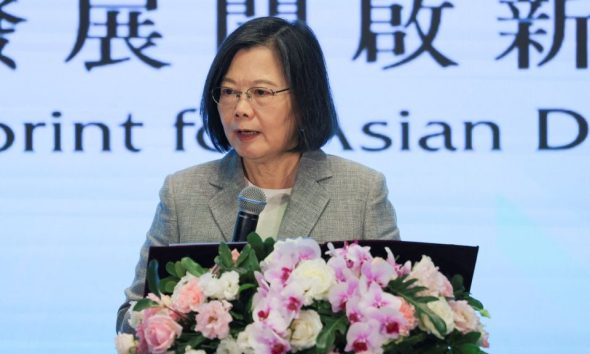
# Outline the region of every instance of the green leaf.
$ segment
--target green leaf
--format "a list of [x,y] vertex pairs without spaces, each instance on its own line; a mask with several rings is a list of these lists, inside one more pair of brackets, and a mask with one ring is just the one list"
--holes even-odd
[[448,347],[446,343],[438,343],[433,345],[427,349],[423,351],[420,352],[423,354],[445,354],[449,352]]
[[147,273],[148,288],[150,292],[158,296],[160,296],[160,287],[159,285],[160,281],[158,273],[158,269],[159,265],[157,260],[154,259],[149,262],[148,266]]
[[431,296],[424,296],[418,295],[419,292],[427,289],[425,287],[417,286],[413,286],[417,280],[406,276],[402,276],[390,282],[387,287],[388,292],[392,294],[403,298],[415,307],[419,319],[424,320],[425,315],[435,328],[438,333],[442,335],[446,335],[447,327],[444,321],[425,304],[438,300],[439,299]]
[[247,237],[247,241],[254,251],[256,255],[257,259],[262,260],[266,257],[265,246],[263,241],[259,235],[257,233],[253,232],[254,233],[250,233]]
[[244,319],[244,317],[241,313],[231,310],[230,313],[231,316],[233,321],[240,321]]
[[242,250],[236,262],[236,266],[240,266],[246,261],[249,256],[251,252],[253,252],[252,248],[248,243]]
[[332,312],[332,308],[330,302],[326,301],[314,301],[310,307],[310,308],[314,309],[317,313],[324,316],[325,317],[333,317],[334,313]]
[[136,312],[138,312],[148,308],[155,307],[159,306],[158,303],[146,298],[139,300],[133,307],[133,311]]
[[188,345],[192,347],[193,349],[198,348],[199,348],[200,345],[208,339],[199,333],[198,335],[192,338],[188,341],[187,340],[186,345]]
[[240,278],[241,278],[245,275],[249,273],[249,270],[243,267],[238,267],[233,269],[235,271],[239,274]]
[[336,333],[345,334],[348,327],[348,322],[346,317],[347,316],[343,315],[335,319],[332,317],[325,317],[321,319],[324,325],[318,336],[316,340],[316,352],[322,354],[328,353],[329,350],[333,347],[336,337]]
[[490,318],[490,314],[484,307],[482,303],[478,300],[470,296],[466,296],[465,300],[467,301],[470,306],[480,313],[482,317]]
[[273,252],[276,241],[272,238],[268,237],[270,238],[265,239],[264,242],[264,252],[265,250],[264,258],[259,258],[262,259],[266,258],[269,254]]
[[178,277],[178,278],[182,278],[186,273],[186,267],[185,269],[180,260],[174,263],[175,268],[175,272]]
[[468,343],[477,344],[478,343],[480,338],[481,338],[481,333],[479,332],[471,332],[466,334],[464,334],[462,340],[465,342],[463,343]]
[[168,262],[167,263],[165,268],[168,273],[169,274],[178,278],[179,278],[176,272],[175,266],[175,262],[170,262],[172,261]]
[[401,289],[401,291],[409,295],[417,296],[417,294],[428,289],[427,287],[419,286],[414,286],[410,288],[405,288]]
[[468,343],[464,343],[466,344],[462,344],[455,346],[452,347],[453,353],[462,354],[478,354],[482,353],[480,347],[474,344]]
[[443,321],[441,317],[428,308],[424,308],[426,309],[421,309],[429,319],[431,321],[435,328],[438,333],[443,336],[445,335],[447,331],[447,327],[445,322]]
[[223,242],[219,244],[218,254],[220,255],[216,258],[216,263],[221,267],[224,269],[231,269],[233,266],[233,262],[231,254],[231,251],[228,246],[225,242]]
[[413,346],[422,342],[425,341],[428,336],[425,332],[417,332],[414,334],[412,334],[408,337],[403,340],[403,343],[410,346]]
[[201,276],[207,272],[208,271],[199,264],[190,258],[188,257],[183,257],[180,261],[183,267],[184,268],[191,274],[197,277]]
[[258,285],[251,283],[247,283],[240,285],[239,289],[239,293],[240,293],[245,290],[258,287],[256,286]]
[[451,282],[454,292],[454,297],[459,298],[465,293],[464,280],[462,276],[463,275],[457,274],[452,277]]
[[250,279],[246,279],[249,280],[254,281],[253,271],[260,271],[260,267],[259,262],[257,256],[255,252],[249,252],[248,256],[244,262],[243,262],[242,266],[246,271],[248,276],[245,278],[252,278]]
[[480,309],[482,310],[478,310],[478,311],[482,316],[487,318],[491,318],[490,313],[485,309]]
[[436,301],[440,300],[436,297],[430,296],[419,296],[421,297],[416,297],[416,301],[422,303],[427,303]]
[[173,293],[175,287],[179,280],[176,276],[170,276],[165,278],[160,281],[160,292],[169,294]]
[[466,300],[470,306],[477,310],[482,309],[483,309],[483,304],[478,300],[470,296],[468,296]]

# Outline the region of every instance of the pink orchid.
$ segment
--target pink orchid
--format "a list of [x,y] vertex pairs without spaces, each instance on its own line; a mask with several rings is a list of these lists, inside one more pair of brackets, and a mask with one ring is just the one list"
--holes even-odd
[[365,317],[364,316],[364,310],[361,306],[360,301],[363,298],[357,292],[346,302],[346,314],[348,319],[350,323],[355,323],[364,321]]
[[299,238],[295,239],[290,239],[283,243],[282,248],[290,249],[291,248],[297,259],[297,263],[301,261],[307,260],[316,259],[321,257],[321,250],[318,243],[314,240],[310,238]]
[[332,244],[328,244],[329,251],[326,253],[333,257],[337,257],[344,258],[346,265],[352,272],[358,276],[360,273],[361,268],[365,262],[371,261],[373,258],[370,252],[370,247],[363,247],[355,243],[349,244],[345,243],[344,247],[336,250]]
[[267,296],[270,291],[270,286],[261,273],[256,271],[254,274],[256,280],[258,285],[258,288],[256,293],[253,298],[253,306]]
[[[278,321],[275,325],[278,331],[283,331],[289,325],[284,323],[290,318],[294,318],[301,307],[296,303],[302,301],[302,295],[300,291],[297,293],[293,287],[284,287],[280,284],[275,283],[271,285],[267,282],[262,274],[255,272],[255,277],[259,286],[257,292],[253,297],[252,301],[253,315],[254,320],[262,322],[269,321]],[[271,312],[274,312],[272,318],[269,318]],[[294,307],[298,310],[293,312]]]
[[333,257],[328,260],[327,264],[334,270],[334,271],[337,282],[346,282],[353,278],[355,279],[358,277],[348,268],[347,263],[344,257]]
[[365,262],[361,269],[361,275],[364,281],[371,283],[376,283],[383,287],[387,286],[389,282],[397,277],[395,270],[390,263],[381,258],[375,258],[370,262]]
[[398,309],[391,307],[384,307],[380,308],[372,308],[367,311],[367,317],[369,320],[373,320],[379,323],[379,330],[381,335],[389,340],[393,339],[397,339],[400,335],[404,335],[405,329],[407,326],[407,322],[403,315]]
[[341,282],[332,287],[329,294],[329,301],[332,307],[332,311],[337,312],[345,310],[347,302],[353,297],[357,290],[358,286],[358,279],[354,278],[350,278],[347,282]]
[[271,254],[261,263],[261,267],[265,279],[272,283],[279,282],[284,285],[289,279],[291,273],[300,262],[306,260],[316,259],[321,257],[321,251],[316,241],[308,238],[299,238],[295,239],[291,239],[275,244],[275,248]]
[[385,307],[389,307],[393,308],[397,310],[401,307],[401,302],[400,298],[393,295],[384,291],[377,283],[370,283],[367,288],[363,286],[361,292],[363,296],[360,296],[359,305],[362,309],[374,308],[379,309]]
[[284,255],[277,255],[272,261],[261,267],[263,274],[265,280],[271,283],[277,283],[282,285],[286,284],[293,270],[297,266],[297,261],[296,257],[292,254],[286,254]]
[[351,351],[357,353],[364,353],[379,354],[383,353],[382,345],[384,344],[386,339],[379,332],[380,324],[376,321],[372,320],[367,322],[361,322],[353,323],[348,330],[346,338],[347,340],[347,344],[344,351]]
[[288,284],[285,288],[281,289],[279,295],[282,300],[283,306],[285,310],[296,318],[304,304],[304,296],[303,289],[296,284]]
[[393,266],[394,269],[398,277],[406,275],[410,273],[411,271],[411,263],[410,261],[406,261],[403,265],[401,265],[397,263],[393,254],[389,247],[385,247],[386,253],[387,253],[387,257],[386,261]]
[[293,312],[284,306],[284,300],[278,291],[273,289],[264,297],[257,297],[257,302],[253,305],[252,316],[255,323],[263,323],[268,327],[272,329],[277,333],[282,335],[287,333],[288,328],[292,320],[297,316],[298,312]]
[[255,322],[247,327],[246,330],[250,345],[256,354],[283,354],[289,352],[291,349],[289,342],[284,338],[279,335],[270,328],[264,324]]

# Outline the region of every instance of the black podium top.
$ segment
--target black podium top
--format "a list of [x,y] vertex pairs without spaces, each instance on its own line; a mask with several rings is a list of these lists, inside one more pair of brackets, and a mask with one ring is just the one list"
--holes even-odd
[[[470,291],[478,250],[478,246],[470,246],[416,242],[385,240],[357,240],[361,246],[369,246],[374,257],[386,257],[385,247],[389,247],[397,258],[398,264],[409,260],[413,263],[419,261],[423,255],[429,256],[442,273],[449,279],[456,274],[463,275],[465,290]],[[214,259],[218,253],[219,243],[201,243],[197,244],[177,244],[169,246],[154,246],[150,247],[148,262],[155,259],[160,263],[159,272],[161,278],[167,276],[165,265],[171,261],[175,262],[184,257],[190,257],[204,267],[208,268],[214,266]],[[247,243],[241,242],[239,243],[228,243],[229,249],[241,249]],[[343,245],[345,241],[332,242],[337,249]],[[323,255],[327,248],[327,244],[320,244]]]

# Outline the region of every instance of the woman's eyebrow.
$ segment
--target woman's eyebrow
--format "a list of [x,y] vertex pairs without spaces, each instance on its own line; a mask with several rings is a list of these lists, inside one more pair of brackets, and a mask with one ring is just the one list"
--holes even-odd
[[[278,85],[274,82],[270,80],[264,79],[257,79],[259,80],[254,80],[253,83],[254,86],[264,84],[277,87],[280,85]],[[222,83],[228,83],[232,84],[237,85],[237,82],[230,78],[226,77],[222,79]]]

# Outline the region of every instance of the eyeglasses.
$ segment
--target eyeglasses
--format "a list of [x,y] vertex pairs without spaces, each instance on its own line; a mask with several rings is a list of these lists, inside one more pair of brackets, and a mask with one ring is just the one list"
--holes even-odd
[[278,94],[289,90],[291,88],[286,88],[279,90],[275,90],[263,87],[252,87],[244,92],[228,87],[218,87],[212,90],[212,97],[215,102],[223,106],[229,106],[237,104],[242,94],[245,94],[247,100],[259,106],[264,106],[272,102],[273,98]]

